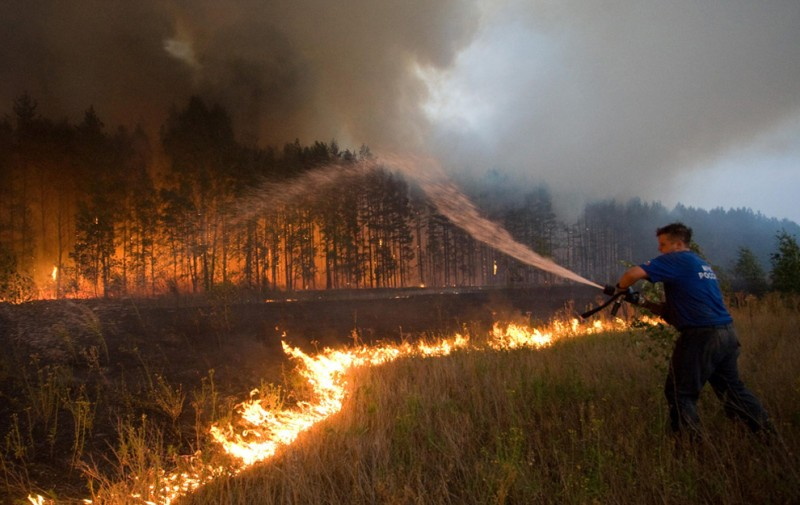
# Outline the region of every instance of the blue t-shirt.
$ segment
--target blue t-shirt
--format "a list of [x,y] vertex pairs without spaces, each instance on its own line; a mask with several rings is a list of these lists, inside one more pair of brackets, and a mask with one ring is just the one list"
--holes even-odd
[[717,278],[711,267],[696,254],[690,251],[680,251],[661,255],[641,265],[651,282],[663,282],[666,296],[666,308],[664,316],[666,321],[679,329],[702,326],[712,326],[732,323],[732,318],[725,306]]

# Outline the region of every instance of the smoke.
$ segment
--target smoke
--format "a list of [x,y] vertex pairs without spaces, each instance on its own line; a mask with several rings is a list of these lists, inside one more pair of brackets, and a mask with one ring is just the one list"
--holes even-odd
[[[555,192],[607,197],[668,198],[681,192],[680,183],[703,184],[691,175],[733,150],[764,142],[771,134],[786,137],[785,125],[797,125],[800,107],[800,4],[795,0],[707,0],[582,2],[577,0],[349,0],[341,3],[322,0],[171,0],[85,0],[78,2],[5,0],[0,7],[0,101],[8,112],[14,99],[26,92],[39,102],[42,115],[77,119],[91,105],[109,125],[142,123],[156,134],[171,106],[182,107],[193,93],[227,107],[243,140],[267,145],[335,139],[345,147],[367,144],[374,150],[432,152],[452,171],[483,181],[487,169],[503,174],[510,184],[547,183]],[[800,136],[796,128],[788,134],[792,146]]]
[[[597,197],[669,199],[687,189],[678,183],[713,184],[693,173],[723,157],[775,135],[787,136],[786,127],[800,116],[800,5],[795,0],[774,0],[756,3],[741,1],[648,1],[582,2],[574,0],[524,2],[509,0],[488,11],[472,46],[463,52],[452,69],[429,76],[431,85],[445,90],[429,111],[432,117],[444,118],[438,130],[439,153],[462,167],[470,166],[478,174],[488,166],[521,180],[544,182],[557,192],[579,192]],[[493,107],[464,109],[458,105],[478,103],[491,100]],[[788,129],[797,153],[800,129]],[[777,182],[800,187],[797,180]],[[746,182],[738,191],[747,192]]]
[[8,0],[0,4],[0,101],[9,112],[14,99],[26,92],[39,102],[41,114],[78,120],[92,104],[108,125],[143,123],[156,133],[172,106],[182,107],[193,93],[222,105],[232,114],[238,133],[263,145],[336,139],[342,145],[369,145],[374,149],[384,146],[419,145],[428,124],[418,105],[426,99],[428,91],[412,70],[416,65],[446,68],[476,30],[478,11],[474,3],[455,0],[405,0],[401,2],[362,0],[331,2],[320,0],[236,0],[232,1],[88,0],[77,2]]

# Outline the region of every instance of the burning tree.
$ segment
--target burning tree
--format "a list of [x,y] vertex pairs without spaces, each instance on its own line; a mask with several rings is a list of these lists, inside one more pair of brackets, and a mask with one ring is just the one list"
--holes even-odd
[[17,272],[17,263],[16,258],[11,251],[6,248],[0,242],[0,302],[6,301],[14,303],[28,300],[32,298],[34,293],[32,280],[28,277]]
[[[171,291],[206,293],[220,283],[258,291],[418,286],[447,286],[549,283],[553,279],[481,242],[455,225],[399,175],[381,168],[366,147],[357,152],[340,149],[335,141],[304,146],[296,140],[279,149],[240,145],[226,110],[195,97],[171,113],[155,146],[139,128],[130,133],[122,127],[110,134],[91,107],[79,124],[55,123],[38,115],[36,102],[24,95],[14,103],[13,116],[0,122],[0,244],[14,257],[14,271],[31,282],[32,296],[144,294],[154,295]],[[656,226],[678,219],[697,224],[696,231],[709,253],[727,264],[732,244],[750,246],[757,257],[766,259],[763,217],[744,210],[708,212],[682,207],[669,211],[659,204],[604,202],[589,204],[573,225],[556,220],[550,194],[544,189],[524,189],[517,199],[485,182],[479,190],[480,209],[494,222],[503,223],[516,241],[591,279],[613,278],[621,262],[642,261],[652,255],[652,233]],[[799,229],[792,223],[783,223],[788,231]]]

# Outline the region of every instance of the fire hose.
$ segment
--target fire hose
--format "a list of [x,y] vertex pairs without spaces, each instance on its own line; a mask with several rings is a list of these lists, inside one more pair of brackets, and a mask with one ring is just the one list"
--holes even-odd
[[610,297],[606,301],[597,307],[587,311],[581,314],[581,318],[585,319],[613,304],[611,311],[611,316],[615,317],[623,302],[627,302],[635,305],[639,305],[644,301],[640,294],[629,287],[623,290],[618,290],[616,286],[606,285],[603,289],[603,293]]

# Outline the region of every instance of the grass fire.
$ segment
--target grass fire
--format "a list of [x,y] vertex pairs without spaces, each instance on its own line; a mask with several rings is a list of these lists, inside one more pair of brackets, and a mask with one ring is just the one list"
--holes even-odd
[[[715,401],[700,401],[709,430],[717,433],[708,446],[677,454],[665,430],[665,409],[659,396],[669,336],[666,328],[629,311],[622,318],[581,321],[563,315],[545,321],[511,307],[432,332],[386,333],[387,339],[351,335],[352,342],[313,342],[293,339],[291,328],[272,352],[285,354],[287,361],[273,369],[274,382],[259,381],[239,396],[221,392],[224,370],[200,380],[193,391],[159,379],[167,370],[157,370],[151,354],[140,358],[149,366],[153,389],[146,393],[162,405],[162,413],[119,420],[117,440],[106,440],[113,450],[104,463],[90,464],[89,451],[76,459],[86,482],[82,495],[77,487],[49,492],[28,479],[29,503],[161,504],[260,503],[483,503],[692,502],[739,503],[744,501],[791,502],[800,492],[796,473],[798,429],[797,343],[791,331],[799,322],[795,304],[776,298],[750,302],[734,312],[750,359],[742,365],[775,416],[786,445],[769,447],[727,421]],[[165,412],[170,404],[191,404],[175,422],[194,417],[195,440],[179,452],[174,429]],[[7,485],[15,461],[3,458]],[[150,308],[140,307],[142,320],[148,324]],[[431,299],[423,299],[414,309],[431,306]],[[302,301],[285,304],[301,312]],[[93,406],[98,426],[101,408]],[[360,306],[362,317],[368,318],[368,308]],[[229,352],[212,345],[213,352]],[[61,420],[73,430],[78,425]]]

